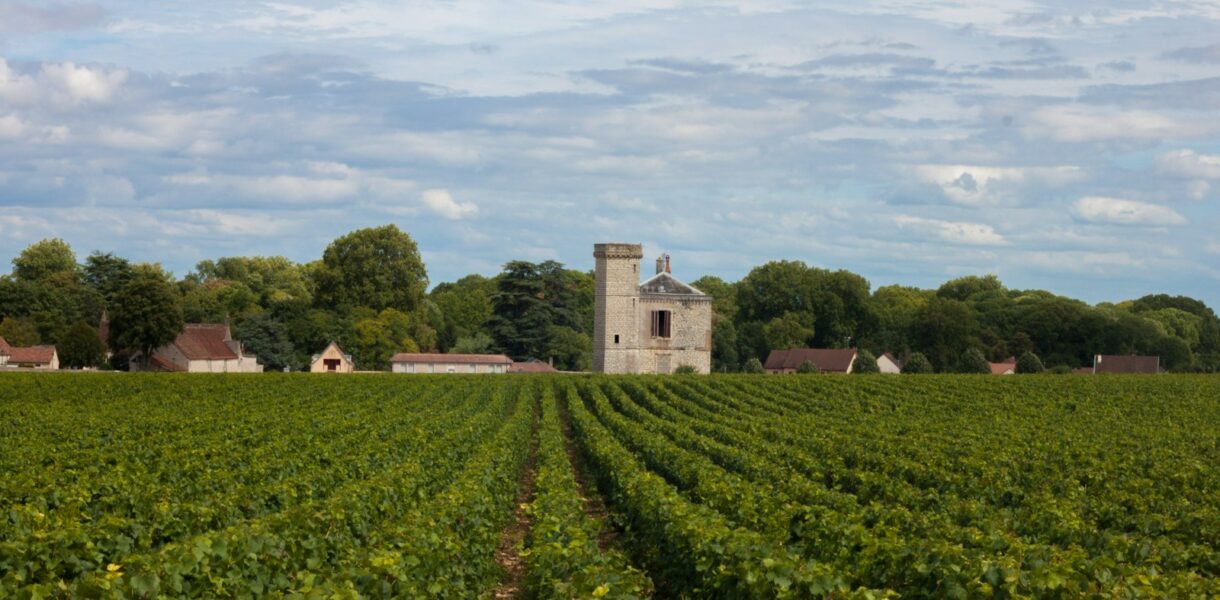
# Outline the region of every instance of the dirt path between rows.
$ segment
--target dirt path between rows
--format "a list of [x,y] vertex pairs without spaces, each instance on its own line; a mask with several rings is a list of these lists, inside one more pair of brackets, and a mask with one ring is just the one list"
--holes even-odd
[[530,529],[530,522],[524,506],[533,501],[535,485],[534,481],[538,451],[537,420],[535,420],[535,428],[531,441],[532,446],[523,474],[510,523],[503,531],[500,544],[495,553],[495,559],[504,571],[505,575],[500,584],[493,590],[492,599],[520,599],[525,597],[523,586],[526,564],[521,553],[525,539]]
[[613,521],[609,510],[589,472],[583,456],[575,447],[570,420],[566,408],[561,401],[557,401],[561,427],[564,438],[566,454],[573,469],[584,512],[590,517],[601,523],[597,538],[598,547],[603,553],[614,546],[619,534],[617,527]]

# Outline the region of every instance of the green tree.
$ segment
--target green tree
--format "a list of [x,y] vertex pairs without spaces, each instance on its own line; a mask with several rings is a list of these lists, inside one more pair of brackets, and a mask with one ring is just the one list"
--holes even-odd
[[459,338],[454,345],[450,348],[449,352],[463,354],[482,354],[494,351],[494,340],[486,333],[479,331],[467,336]]
[[1042,362],[1038,356],[1032,352],[1027,351],[1020,356],[1017,361],[1015,371],[1018,374],[1037,374],[1045,372],[1045,368]]
[[82,273],[84,283],[98,292],[109,306],[113,303],[118,292],[131,278],[133,271],[131,263],[126,259],[117,256],[112,253],[104,253],[96,251],[87,257]]
[[68,368],[77,368],[96,367],[102,364],[106,358],[106,349],[100,338],[97,330],[84,321],[78,321],[70,327],[62,337],[57,345],[61,366]]
[[689,375],[698,374],[697,368],[691,365],[685,364],[680,364],[673,372],[673,374],[678,375]]
[[147,369],[153,350],[173,341],[181,332],[184,326],[179,297],[168,277],[159,267],[151,265],[137,265],[130,280],[116,294],[116,303],[110,315],[110,336],[111,346],[114,351],[126,350],[140,353],[143,366]]
[[820,369],[812,361],[806,360],[797,366],[796,373],[801,374],[816,374],[820,373]]
[[726,318],[713,317],[713,326],[712,369],[717,372],[736,372],[740,367],[736,329],[732,321]]
[[459,339],[472,337],[480,333],[490,335],[486,330],[487,325],[493,314],[492,296],[496,293],[496,280],[479,275],[469,275],[454,282],[438,284],[429,294],[429,298],[435,306],[441,318],[436,328],[438,333],[440,347],[445,350],[456,344]]
[[813,323],[815,319],[812,314],[787,312],[780,316],[773,319],[764,326],[764,332],[769,349],[783,349],[801,347],[807,347],[814,335],[815,331]]
[[562,264],[554,261],[535,263],[524,261],[513,261],[506,264],[503,271],[496,279],[496,291],[493,297],[493,315],[488,323],[488,328],[498,347],[517,359],[548,356],[552,335],[557,335],[556,325],[583,333],[590,332],[592,320],[591,313],[586,311],[587,297],[586,274],[564,269]]
[[252,303],[265,309],[274,310],[285,304],[290,304],[299,309],[311,305],[312,293],[306,267],[281,256],[255,256],[251,257],[225,257],[215,261],[205,260],[197,264],[196,271],[186,277],[204,284],[222,284],[217,287],[226,287],[230,284],[238,284],[253,297]]
[[959,357],[955,368],[956,372],[966,374],[991,374],[990,365],[983,354],[976,348],[967,348]]
[[554,358],[555,364],[560,370],[577,371],[587,371],[591,369],[592,363],[592,341],[589,335],[568,327],[553,326],[549,329],[547,352],[545,357],[540,356],[535,358]]
[[68,244],[60,238],[42,240],[29,246],[12,260],[14,277],[20,281],[41,281],[50,276],[61,273],[69,273],[76,277],[79,269],[74,253]]
[[1193,356],[1187,343],[1183,340],[1174,336],[1163,336],[1154,346],[1151,353],[1159,356],[1162,369],[1173,372],[1183,372],[1191,370],[1193,365]]
[[915,352],[908,356],[901,370],[901,374],[926,374],[934,372],[933,366],[926,356],[919,352]]
[[880,369],[877,363],[877,357],[868,350],[861,349],[858,352],[855,360],[853,364],[852,374],[873,374],[880,373]]
[[760,360],[756,357],[752,357],[747,360],[743,366],[743,372],[751,374],[761,374],[766,372]]
[[930,300],[918,313],[913,324],[912,338],[914,342],[927,356],[938,370],[948,370],[952,365],[956,357],[967,347],[971,345],[978,330],[976,318],[968,304],[958,300],[937,297]]
[[949,281],[941,285],[936,292],[939,297],[962,301],[968,301],[983,295],[987,295],[1004,292],[1005,288],[997,276],[990,274],[985,276],[966,276]]
[[335,240],[326,249],[314,275],[317,287],[315,301],[318,306],[344,312],[356,307],[364,307],[379,311],[388,307],[408,313],[416,309],[423,299],[428,280],[415,240],[392,224],[379,227],[356,230]]
[[267,371],[279,371],[286,367],[303,367],[297,361],[293,345],[290,339],[287,327],[269,314],[264,313],[251,316],[243,320],[235,327],[234,336],[239,339],[248,351],[256,356]]
[[35,346],[41,343],[41,338],[35,325],[31,320],[11,317],[5,317],[0,323],[0,337],[12,346],[23,347]]

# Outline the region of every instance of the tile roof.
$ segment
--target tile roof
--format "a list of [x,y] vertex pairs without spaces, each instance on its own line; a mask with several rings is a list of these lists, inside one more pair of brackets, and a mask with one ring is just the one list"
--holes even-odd
[[555,373],[559,371],[548,363],[535,359],[522,362],[513,362],[509,370],[511,373]]
[[230,335],[229,326],[224,324],[187,324],[173,343],[188,360],[234,360],[240,358],[231,346],[227,343]]
[[390,359],[390,363],[436,363],[459,364],[512,364],[513,360],[502,354],[460,354],[438,353],[397,353]]
[[1160,371],[1159,356],[1130,356],[1108,355],[1096,355],[1095,360],[1094,373],[1101,373],[1127,374],[1140,373],[1156,374]]
[[786,350],[771,350],[764,367],[768,370],[780,370],[797,369],[804,361],[811,361],[821,372],[848,372],[857,354],[857,350],[853,348],[845,349],[826,349],[795,348]]
[[17,364],[48,364],[52,362],[56,352],[56,347],[51,345],[44,345],[29,347],[16,347],[10,345],[0,336],[0,353],[7,354],[10,358],[10,362]]

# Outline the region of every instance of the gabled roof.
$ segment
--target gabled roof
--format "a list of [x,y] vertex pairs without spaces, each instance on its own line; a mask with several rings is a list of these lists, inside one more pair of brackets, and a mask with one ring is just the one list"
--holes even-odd
[[826,349],[795,348],[786,350],[771,350],[764,367],[769,370],[780,370],[797,369],[803,362],[808,361],[812,363],[822,372],[848,372],[857,354],[857,350],[853,348],[845,349]]
[[1159,356],[1131,356],[1109,355],[1096,355],[1094,367],[1094,373],[1131,374],[1138,373],[1155,374],[1160,372]]
[[10,362],[17,364],[50,364],[54,358],[56,353],[56,347],[51,345],[44,345],[29,347],[16,347],[10,345],[0,336],[0,353],[9,356]]
[[187,324],[173,343],[188,360],[234,360],[240,358],[231,346],[227,343],[230,339],[230,333],[229,326],[224,324]]
[[902,362],[892,353],[887,351],[881,354],[878,359],[882,358],[886,358],[898,367],[902,367]]
[[989,363],[991,375],[1001,375],[1015,373],[1015,362],[1011,363],[1007,362],[1003,362],[999,363]]
[[662,271],[639,285],[640,294],[695,296],[702,297],[707,296],[703,292],[679,280],[670,273]]
[[350,363],[353,362],[352,355],[343,352],[335,341],[332,341],[319,353],[311,355],[311,363],[315,362],[321,358],[323,354],[333,346],[343,359]]
[[513,362],[509,370],[511,373],[556,373],[559,371],[548,363],[537,359],[529,359],[531,360],[520,362]]
[[513,361],[503,354],[459,354],[437,353],[397,353],[390,359],[390,363],[436,363],[459,364],[502,364],[511,365]]

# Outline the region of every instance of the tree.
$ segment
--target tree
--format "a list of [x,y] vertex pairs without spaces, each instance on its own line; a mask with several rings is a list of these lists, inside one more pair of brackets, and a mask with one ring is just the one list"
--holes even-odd
[[464,337],[458,338],[455,344],[448,350],[453,353],[468,354],[480,354],[492,352],[494,348],[494,340],[487,334],[480,331]]
[[1178,337],[1170,336],[1164,336],[1154,346],[1152,353],[1159,356],[1162,369],[1173,372],[1187,371],[1191,369],[1193,361],[1193,356],[1187,343]]
[[926,374],[935,372],[931,363],[926,356],[919,352],[915,352],[908,356],[901,370],[901,374]]
[[121,350],[139,351],[143,365],[147,369],[154,350],[173,341],[181,332],[184,326],[179,297],[168,277],[159,267],[150,265],[138,265],[129,281],[116,294],[116,303],[110,316],[110,337],[112,349],[117,352]]
[[235,329],[234,336],[241,341],[248,351],[256,356],[268,371],[280,371],[285,367],[304,366],[297,362],[293,345],[289,337],[288,331],[284,324],[265,313],[251,316],[240,322]]
[[805,360],[797,366],[796,373],[801,374],[816,374],[820,373],[820,369],[811,361]]
[[386,370],[389,366],[389,360],[395,352],[417,352],[422,348],[412,337],[413,322],[407,314],[392,308],[388,308],[374,314],[370,309],[364,308],[353,312],[352,332],[349,340],[341,341],[343,348],[349,348],[356,362],[366,369],[375,370]]
[[62,367],[74,368],[97,367],[106,360],[106,350],[97,330],[84,321],[77,321],[61,338],[56,347]]
[[104,253],[96,251],[87,257],[82,273],[84,283],[97,291],[108,305],[114,302],[115,298],[119,291],[131,278],[133,271],[131,263],[126,259],[118,257],[111,253]]
[[751,374],[761,374],[766,372],[760,360],[756,357],[752,357],[747,360],[743,367],[743,372]]
[[326,249],[315,273],[317,288],[315,302],[317,306],[345,312],[356,307],[366,307],[378,311],[389,307],[406,313],[415,310],[423,299],[428,280],[425,268],[414,239],[391,224],[385,226],[354,231],[333,241]]
[[496,290],[496,281],[480,275],[468,275],[455,282],[438,284],[429,294],[429,298],[438,310],[440,321],[436,326],[441,349],[447,349],[455,345],[458,340],[471,337],[477,334],[486,334],[485,328],[493,313],[492,297]]
[[587,285],[588,274],[564,269],[562,264],[555,261],[536,263],[524,261],[511,261],[504,266],[504,270],[496,279],[496,291],[492,298],[493,314],[487,325],[498,347],[514,358],[546,357],[551,347],[551,337],[559,333],[556,326],[587,334],[591,333],[592,315],[585,307],[590,304],[592,288]]
[[812,314],[787,312],[781,316],[773,319],[764,326],[764,332],[769,349],[783,349],[799,347],[807,347],[814,335],[814,318]]
[[41,343],[41,338],[33,322],[27,319],[20,319],[12,317],[5,317],[0,323],[0,337],[12,346],[23,347],[35,346]]
[[939,297],[967,301],[984,294],[1001,293],[1005,291],[1005,287],[994,273],[983,276],[967,276],[949,281],[941,285],[936,292]]
[[[552,326],[548,332],[548,341],[546,358],[554,358],[555,364],[560,370],[577,371],[587,371],[591,369],[592,363],[592,341],[589,335],[568,327]],[[540,356],[535,358],[544,358]]]
[[42,240],[29,246],[12,260],[14,277],[20,281],[40,281],[58,273],[71,273],[75,278],[79,268],[76,262],[75,255],[69,245],[60,238]]
[[853,365],[852,374],[873,374],[880,373],[880,368],[877,363],[877,357],[869,351],[863,349],[858,351],[856,358]]
[[1027,351],[1018,358],[1015,371],[1018,374],[1037,374],[1045,372],[1045,368],[1041,360],[1036,354]]
[[970,346],[978,329],[976,318],[968,304],[958,300],[934,297],[916,315],[912,331],[913,342],[924,352],[938,370],[948,370],[952,365],[954,360],[966,347]]
[[726,318],[714,316],[713,320],[712,343],[712,367],[715,372],[734,372],[739,369],[740,363],[736,330],[732,321]]
[[991,374],[990,365],[983,354],[976,348],[968,348],[960,356],[956,364],[955,372],[966,374]]

